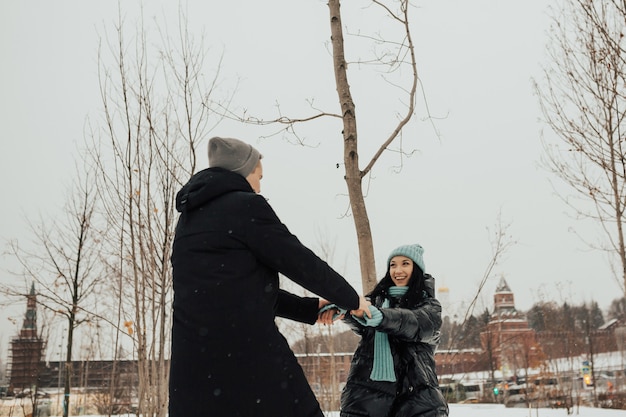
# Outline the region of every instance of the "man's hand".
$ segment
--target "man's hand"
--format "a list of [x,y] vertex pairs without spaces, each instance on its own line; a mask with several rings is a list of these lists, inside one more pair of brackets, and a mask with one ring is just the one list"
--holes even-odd
[[331,308],[319,314],[318,313],[318,318],[316,322],[320,324],[332,324],[336,320],[342,319],[344,316],[343,314],[337,317],[334,317],[341,312],[336,308]]
[[[339,308],[335,307],[333,308],[329,308],[322,312],[318,314],[318,318],[315,323],[324,324],[331,324],[335,321],[343,318],[345,314],[337,315],[341,313],[341,311]],[[329,301],[323,299],[319,299],[318,310],[321,310],[322,308],[331,304]]]
[[323,308],[325,306],[331,303],[325,299],[319,298],[318,309],[319,310]]

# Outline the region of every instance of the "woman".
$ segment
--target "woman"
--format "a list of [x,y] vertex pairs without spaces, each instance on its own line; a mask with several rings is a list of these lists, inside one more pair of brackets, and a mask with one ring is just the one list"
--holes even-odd
[[434,277],[424,273],[423,248],[418,244],[399,246],[388,256],[388,268],[385,275],[369,295],[372,305],[369,309],[372,318],[359,314],[346,316],[344,320],[362,337],[353,358],[346,385],[342,393],[340,417],[368,416],[373,417],[439,417],[448,416],[448,406],[438,387],[438,381],[435,368],[434,352],[439,340],[441,321],[441,305],[434,297]]

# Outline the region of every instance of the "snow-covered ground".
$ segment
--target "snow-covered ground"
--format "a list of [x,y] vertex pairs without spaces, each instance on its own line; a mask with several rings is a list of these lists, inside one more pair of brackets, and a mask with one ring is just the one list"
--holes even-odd
[[[568,417],[567,413],[565,409],[559,409],[541,408],[537,409],[517,408],[507,408],[501,404],[456,404],[449,404],[450,412],[450,417]],[[574,407],[570,415],[574,417],[626,417],[626,410],[619,410],[585,407]],[[0,415],[23,416],[21,407],[15,407],[10,414],[0,413]],[[328,412],[325,417],[339,417],[339,412]],[[135,414],[124,414],[116,417],[135,417]],[[105,417],[101,415],[86,415],[85,417]]]
[[[556,409],[544,408],[536,409],[514,408],[506,408],[500,404],[450,404],[450,416],[453,417],[545,417],[563,417],[568,415],[566,409]],[[617,410],[586,407],[575,408],[571,415],[579,417],[613,417],[626,416],[626,410]]]
[[[500,404],[450,404],[450,417],[567,417],[567,413],[565,409],[555,409],[543,408],[530,410],[522,408],[506,408]],[[572,416],[577,417],[619,417],[626,416],[626,410],[618,410],[604,409],[585,407],[580,407],[573,410]],[[338,412],[329,413],[327,417],[340,417]]]
[[[565,409],[553,409],[545,408],[535,409],[513,408],[506,408],[502,405],[498,404],[450,404],[450,417],[567,417],[567,413]],[[626,410],[615,410],[586,407],[574,408],[571,415],[575,417],[617,417],[626,416]],[[339,412],[332,412],[327,414],[327,417],[339,417]],[[102,416],[84,416],[87,417],[104,417]]]

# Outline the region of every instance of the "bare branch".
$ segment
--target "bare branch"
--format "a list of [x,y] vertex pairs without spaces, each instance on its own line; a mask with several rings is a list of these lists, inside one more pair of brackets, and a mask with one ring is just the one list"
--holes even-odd
[[[544,152],[542,166],[569,186],[576,196],[561,196],[562,200],[581,218],[586,218],[597,222],[604,232],[609,253],[616,254],[620,264],[621,287],[626,292],[626,253],[624,231],[622,225],[625,219],[626,195],[626,150],[622,132],[626,117],[626,97],[623,92],[626,81],[626,59],[624,33],[626,29],[626,21],[621,2],[591,2],[584,0],[571,0],[564,3],[563,9],[554,11],[549,43],[547,48],[552,64],[544,66],[544,79],[541,85],[536,81],[534,85],[545,121],[561,143],[555,145],[543,139]],[[606,245],[591,245],[602,247]]]

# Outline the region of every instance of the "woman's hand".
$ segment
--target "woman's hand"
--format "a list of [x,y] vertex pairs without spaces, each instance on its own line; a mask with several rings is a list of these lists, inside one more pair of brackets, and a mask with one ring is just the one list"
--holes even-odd
[[356,317],[363,318],[365,314],[366,316],[370,318],[372,317],[369,308],[370,305],[371,307],[371,302],[362,296],[360,298],[360,302],[359,309],[357,310],[352,310],[351,309],[350,314]]

